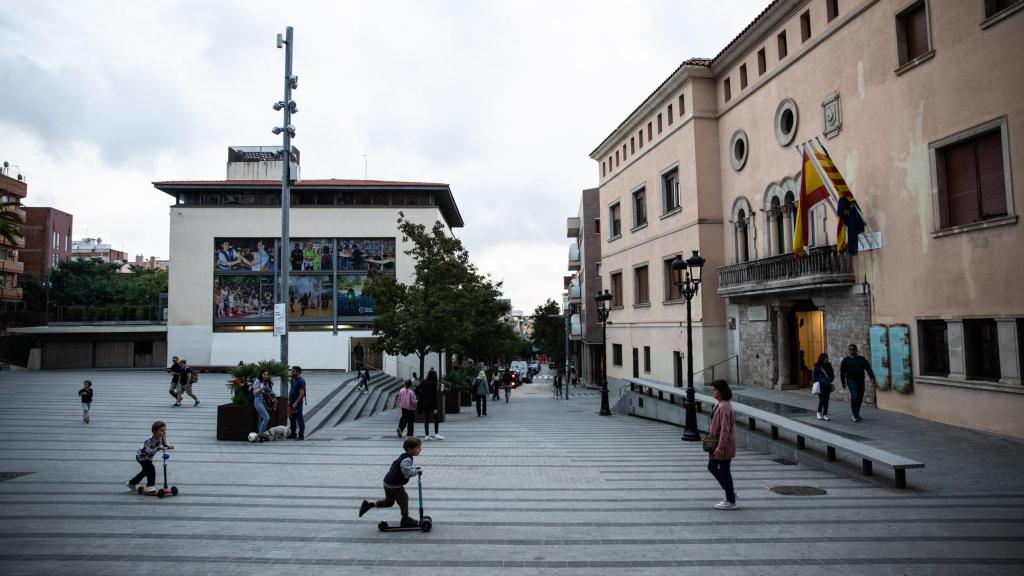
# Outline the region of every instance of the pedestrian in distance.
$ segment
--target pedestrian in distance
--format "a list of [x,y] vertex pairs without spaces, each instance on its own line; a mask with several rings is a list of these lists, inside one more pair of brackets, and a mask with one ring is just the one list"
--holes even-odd
[[357,343],[353,350],[353,355],[355,362],[355,368],[357,372],[361,371],[363,369],[365,354],[365,350],[361,343]]
[[828,421],[829,399],[831,393],[833,389],[833,382],[835,377],[833,368],[826,353],[820,353],[813,369],[812,376],[813,381],[817,384],[819,400],[817,411],[817,419]]
[[[420,410],[424,414],[425,440],[442,440],[445,438],[439,434],[438,393],[438,380],[437,373],[433,368],[429,369],[426,379],[420,384],[418,401]],[[432,418],[434,425],[434,434],[430,435],[430,424]]]
[[575,368],[571,368],[570,371],[570,375],[571,385],[576,388],[578,381],[578,377]]
[[840,366],[840,380],[844,389],[849,389],[850,393],[851,408],[853,421],[861,423],[860,411],[865,391],[865,372],[870,379],[872,385],[877,386],[874,373],[867,359],[859,355],[857,345],[850,343],[848,350],[848,356],[843,359]]
[[500,396],[499,396],[502,385],[502,380],[501,371],[496,368],[491,384],[491,399],[495,401],[499,400]]
[[150,494],[155,493],[156,471],[151,459],[162,449],[170,450],[175,447],[166,441],[166,424],[162,421],[155,421],[151,427],[152,436],[145,440],[142,445],[136,453],[135,458],[141,467],[141,471],[126,483],[131,492],[137,492],[137,486],[144,476],[146,479],[145,493]]
[[258,378],[253,381],[251,388],[253,399],[253,405],[258,417],[258,425],[257,434],[261,443],[263,440],[263,434],[266,429],[270,419],[266,401],[266,394],[273,395],[272,380],[268,370],[263,370],[260,374]]
[[369,370],[364,367],[359,373],[359,381],[358,388],[361,389],[361,393],[369,393],[369,383],[370,377]]
[[556,373],[553,380],[554,386],[553,385],[554,393],[554,397],[558,398],[561,397],[563,374],[560,368]]
[[708,469],[718,482],[725,492],[725,499],[714,506],[717,510],[732,510],[737,508],[736,497],[733,480],[731,473],[731,460],[736,456],[736,445],[735,414],[730,402],[732,395],[730,387],[724,380],[717,380],[712,383],[712,396],[716,402],[708,434],[712,437],[717,437],[718,441],[714,451],[709,454]]
[[79,390],[78,394],[80,397],[83,413],[83,421],[88,424],[90,421],[90,413],[93,396],[92,384],[90,380],[84,380],[83,384],[83,388]]
[[487,415],[487,405],[488,383],[486,372],[484,370],[480,370],[477,377],[473,383],[473,393],[475,397],[476,409],[478,417]]
[[171,378],[169,390],[170,395],[175,398],[176,403],[180,403],[180,399],[178,397],[179,392],[177,391],[181,369],[179,362],[179,358],[173,355],[171,364],[165,371],[171,374]]
[[180,370],[178,378],[178,383],[175,407],[181,407],[182,392],[184,392],[194,400],[194,408],[200,404],[200,400],[193,392],[193,384],[197,379],[193,370],[188,364],[186,358],[181,358],[179,361]]
[[401,410],[402,414],[397,427],[397,435],[401,438],[404,430],[407,437],[415,437],[414,428],[417,405],[417,397],[412,387],[412,380],[405,380],[403,388],[399,391],[398,400],[398,405]]
[[289,405],[288,410],[291,435],[293,440],[304,440],[305,424],[303,410],[306,399],[306,382],[301,375],[303,369],[299,366],[293,366],[291,370],[291,380],[289,394]]
[[383,486],[385,495],[384,499],[374,502],[363,500],[359,510],[359,518],[372,508],[390,508],[397,503],[401,513],[400,527],[415,527],[419,522],[408,515],[408,496],[405,487],[409,480],[421,470],[413,464],[413,459],[421,453],[422,445],[421,440],[413,435],[405,439],[403,443],[403,453],[394,460],[383,480]]
[[511,372],[506,372],[503,384],[505,401],[507,403],[509,402],[512,386],[512,377]]

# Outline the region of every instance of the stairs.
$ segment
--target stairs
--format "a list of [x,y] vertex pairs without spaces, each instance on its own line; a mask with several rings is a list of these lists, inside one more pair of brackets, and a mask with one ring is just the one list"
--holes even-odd
[[355,374],[346,379],[311,410],[307,416],[307,435],[311,435],[324,428],[333,427],[361,418],[371,416],[395,406],[398,392],[402,386],[402,381],[381,372],[371,372],[368,394],[358,389],[359,376]]

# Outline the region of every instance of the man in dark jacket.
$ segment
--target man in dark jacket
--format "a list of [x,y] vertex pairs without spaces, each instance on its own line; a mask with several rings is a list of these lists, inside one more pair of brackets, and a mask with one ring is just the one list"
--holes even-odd
[[873,385],[877,386],[874,374],[869,362],[865,357],[858,355],[858,347],[854,344],[850,344],[848,349],[849,355],[842,360],[840,367],[840,380],[844,389],[849,388],[853,420],[861,423],[860,411],[865,391],[865,372]]
[[[443,436],[439,434],[438,395],[438,378],[437,373],[432,367],[428,372],[427,376],[420,386],[418,396],[418,403],[420,410],[424,413],[425,436],[425,440],[444,440]],[[430,426],[431,418],[433,418],[434,428],[434,434],[430,435]]]

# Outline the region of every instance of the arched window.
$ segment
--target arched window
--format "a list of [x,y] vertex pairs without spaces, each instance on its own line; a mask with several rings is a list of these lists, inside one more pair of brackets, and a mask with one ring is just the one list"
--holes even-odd
[[772,228],[773,246],[773,253],[777,255],[785,253],[785,242],[784,221],[782,212],[781,203],[778,197],[771,198],[770,211],[770,218],[773,224]]
[[736,254],[737,262],[745,262],[749,261],[749,248],[748,225],[746,210],[740,209],[737,215],[736,225]]

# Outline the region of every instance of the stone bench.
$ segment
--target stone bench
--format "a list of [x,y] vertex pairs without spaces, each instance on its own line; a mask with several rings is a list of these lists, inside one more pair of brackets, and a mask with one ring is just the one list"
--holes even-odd
[[[824,445],[826,449],[826,457],[829,462],[837,462],[837,450],[860,457],[863,474],[869,476],[873,474],[874,463],[887,466],[894,470],[895,486],[901,489],[906,488],[906,470],[914,468],[924,468],[925,464],[813,426],[799,422],[783,416],[735,402],[731,402],[738,422],[746,421],[749,432],[756,431],[759,424],[769,427],[772,440],[779,440],[780,430],[785,430],[796,436],[797,450],[805,450],[808,438]],[[628,378],[630,392],[676,404],[682,404],[686,394],[686,388],[680,388],[642,379]],[[703,403],[714,404],[713,397],[704,394],[695,393],[697,408],[699,412]]]

